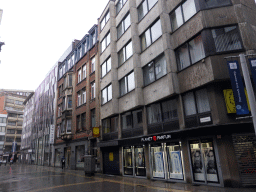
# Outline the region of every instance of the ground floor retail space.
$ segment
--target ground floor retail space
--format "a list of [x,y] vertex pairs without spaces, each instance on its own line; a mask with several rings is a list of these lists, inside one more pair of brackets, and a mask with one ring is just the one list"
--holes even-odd
[[[107,174],[120,175],[131,177],[140,177],[155,180],[161,180],[165,181],[190,183],[225,187],[223,186],[235,187],[242,186],[244,181],[254,183],[253,176],[249,176],[248,174],[241,179],[241,170],[240,166],[237,162],[238,151],[237,146],[233,144],[234,140],[238,136],[226,136],[225,134],[193,137],[193,135],[184,137],[180,136],[180,137],[170,134],[165,134],[163,135],[156,135],[116,141],[117,142],[103,142],[99,143],[102,154],[102,162],[103,173]],[[248,164],[247,170],[253,170],[252,160],[255,167],[255,158],[250,155],[251,159],[251,164]],[[256,150],[254,142],[254,155]]]

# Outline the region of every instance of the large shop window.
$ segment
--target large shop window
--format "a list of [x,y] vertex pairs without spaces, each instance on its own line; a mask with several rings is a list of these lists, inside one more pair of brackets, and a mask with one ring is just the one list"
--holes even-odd
[[144,150],[144,146],[132,146],[130,147],[123,147],[123,169],[124,175],[137,176],[141,176],[145,177],[146,175],[145,157]]
[[148,64],[143,68],[144,84],[145,86],[157,80],[163,76],[167,73],[166,66],[166,60],[164,54],[163,54]]
[[196,13],[196,9],[195,2],[194,0],[188,0],[175,9],[175,11],[171,13],[170,17],[171,21],[172,31],[176,30],[178,28],[189,19]]
[[132,112],[127,112],[121,115],[122,131],[122,137],[124,138],[141,135],[143,134],[143,130],[142,126],[143,126],[142,110],[140,108],[139,110],[131,111]]
[[61,149],[55,149],[55,166],[60,167],[61,165],[61,157],[62,159],[61,154]]
[[150,150],[151,164],[151,173],[153,178],[160,178],[164,179],[165,177],[164,160],[164,150],[163,145],[162,147],[160,143],[159,145],[157,145],[151,146]]
[[152,104],[147,107],[147,111],[148,129],[148,133],[153,133],[169,131],[178,129],[179,127],[178,116],[177,107],[177,103],[176,99],[169,99],[171,100],[162,101],[164,102]]
[[216,51],[217,52],[221,52],[226,51],[237,50],[242,49],[242,44],[239,35],[238,30],[236,26],[230,26],[232,27],[227,27],[215,29],[212,29],[212,37],[213,35]]
[[83,145],[79,145],[81,146],[76,146],[76,168],[83,168],[84,166],[84,160],[85,150],[85,146]]
[[122,79],[120,81],[120,96],[122,96],[126,94],[134,89],[135,89],[135,85],[134,72],[133,72],[129,74]]
[[133,52],[132,41],[131,41],[121,49],[118,53],[118,63],[120,67],[126,60],[127,60],[132,56]]
[[111,84],[106,87],[101,91],[102,99],[102,104],[104,104],[111,100],[112,100],[112,84]]
[[203,44],[202,37],[200,34],[199,36],[198,36],[189,42],[180,47],[176,52],[177,56],[179,70],[181,70],[197,62],[205,57],[205,53]]
[[110,140],[117,139],[118,137],[117,133],[118,129],[118,116],[114,117],[113,117],[102,120],[102,126],[103,136],[103,140]]
[[138,10],[138,16],[139,22],[149,11],[150,10],[151,10],[153,6],[157,3],[158,0],[145,0],[139,5]]
[[117,39],[119,39],[124,32],[128,29],[131,24],[130,14],[128,14],[121,22],[117,27]]
[[216,158],[212,139],[201,139],[203,140],[197,139],[199,140],[193,140],[189,142],[190,146],[191,164],[192,164],[193,176],[195,182],[215,183],[219,183],[218,168],[217,170]]
[[142,51],[143,51],[159,38],[162,34],[161,24],[161,20],[160,19],[157,21],[150,27],[141,35],[141,41]]
[[211,111],[206,89],[202,89],[194,92],[190,92],[186,93],[183,97],[184,108],[186,119],[185,117],[186,127],[195,127],[201,125],[213,124],[212,123],[210,111],[211,113]]

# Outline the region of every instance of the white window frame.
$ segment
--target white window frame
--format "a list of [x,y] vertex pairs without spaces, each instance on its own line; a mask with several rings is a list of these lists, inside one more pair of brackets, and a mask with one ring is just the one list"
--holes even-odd
[[[112,84],[109,85],[102,90],[101,92],[102,98],[101,96],[102,100],[102,105],[110,101],[111,99],[112,101]],[[106,93],[106,101],[103,100],[103,94],[104,90]]]
[[86,65],[82,66],[82,78],[85,79],[86,77]]
[[[133,53],[133,50],[132,41],[129,41],[118,53],[118,65],[120,66],[124,63],[131,57],[132,57]],[[132,52],[130,56],[127,56],[127,47],[130,46],[131,44],[131,50]],[[122,63],[120,60],[120,55],[122,51],[123,53],[124,60]]]
[[78,71],[78,82],[79,84],[82,80],[82,76],[81,78],[82,73],[81,75],[82,72],[80,68]]
[[91,72],[92,74],[95,70],[95,63],[96,61],[94,56],[91,60]]
[[[110,57],[107,59],[106,60],[101,66],[101,77],[104,77],[111,69],[111,57]],[[103,72],[104,70],[104,74]]]
[[110,32],[108,32],[105,36],[101,42],[101,53],[104,52],[104,51],[108,46],[109,45],[111,40],[110,39]]
[[91,100],[94,99],[95,99],[96,94],[95,96],[96,91],[95,82],[95,81],[91,83]]
[[[128,13],[119,24],[117,27],[117,39],[119,39],[127,30],[130,26],[131,24],[131,18],[130,13]],[[120,26],[122,30],[121,29],[121,34],[119,34],[119,30],[118,29]],[[129,21],[129,25],[127,26],[125,26],[125,25],[127,21]]]
[[110,18],[110,14],[109,9],[100,23],[101,29],[102,30],[104,28]]

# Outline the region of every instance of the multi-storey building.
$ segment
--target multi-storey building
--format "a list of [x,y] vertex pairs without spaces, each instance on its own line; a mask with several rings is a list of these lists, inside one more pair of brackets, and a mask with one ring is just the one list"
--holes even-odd
[[[27,163],[31,163],[41,165],[49,165],[53,163],[54,156],[52,155],[53,151],[55,124],[56,91],[57,79],[57,63],[49,72],[34,93],[29,96],[24,103],[25,105],[25,114],[23,127],[22,138],[22,148],[23,152],[22,161]],[[50,133],[52,136],[51,138]]]
[[232,93],[228,99],[224,93],[231,90],[231,83],[227,65],[227,61],[238,59],[230,56],[236,56],[242,53],[247,55],[256,53],[256,8],[254,0],[243,1],[227,0],[220,1],[182,0],[119,0],[109,1],[99,20],[99,64],[101,68],[101,81],[100,85],[101,95],[101,140],[97,145],[101,148],[103,173],[162,180],[167,181],[222,186],[234,186],[255,184],[256,179],[255,172],[256,140],[250,115],[246,118],[238,118],[239,116],[229,111],[225,106],[235,106],[232,102]]
[[58,97],[57,102],[57,111],[55,152],[55,166],[61,166],[61,158],[64,156],[66,160],[66,167],[72,169],[80,169],[84,167],[83,158],[85,154],[96,155],[96,141],[92,133],[93,127],[99,127],[99,119],[97,119],[99,111],[97,94],[98,84],[98,71],[96,68],[98,61],[98,41],[97,43],[98,26],[94,25],[84,37],[78,42],[73,50],[66,58],[63,62],[59,63],[58,70],[58,74],[57,93]]
[[23,103],[26,98],[33,91],[17,90],[13,90],[1,89],[0,92],[1,101],[1,106],[0,113],[7,117],[6,118],[2,117],[3,122],[2,123],[5,123],[5,126],[2,124],[1,129],[1,133],[5,132],[5,134],[1,134],[1,140],[5,142],[2,148],[3,149],[3,153],[12,154],[20,151],[21,141],[22,128],[23,120],[23,116],[24,108]]

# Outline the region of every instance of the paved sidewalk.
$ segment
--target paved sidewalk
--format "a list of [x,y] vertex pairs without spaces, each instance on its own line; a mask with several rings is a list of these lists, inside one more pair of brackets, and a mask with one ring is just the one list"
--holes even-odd
[[256,188],[226,188],[206,186],[203,185],[195,186],[191,184],[177,183],[169,183],[162,181],[153,181],[148,179],[117,176],[98,174],[98,173],[91,177],[85,176],[84,171],[80,170],[63,170],[60,168],[32,165],[15,164],[13,165],[0,166],[0,192],[11,191],[54,191],[59,192],[72,191],[83,191],[102,192],[100,191],[109,192],[149,192],[160,192],[164,191],[175,192],[246,192],[256,192]]

